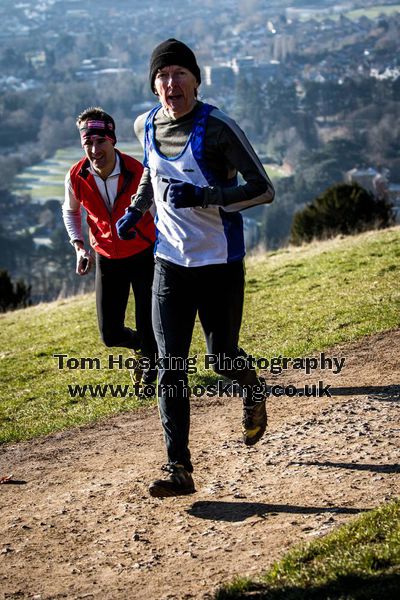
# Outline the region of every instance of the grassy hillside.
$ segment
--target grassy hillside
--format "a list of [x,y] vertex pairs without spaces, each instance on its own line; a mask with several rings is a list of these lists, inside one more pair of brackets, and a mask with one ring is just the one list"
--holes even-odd
[[[351,341],[368,334],[400,326],[400,296],[399,285],[400,227],[384,231],[363,234],[252,257],[247,260],[247,281],[245,310],[241,339],[242,346],[253,355],[266,358],[282,355],[291,357],[307,355],[345,341]],[[108,368],[108,355],[130,357],[126,351],[104,348],[98,337],[94,297],[89,295],[32,307],[0,316],[0,399],[0,441],[14,441],[89,422],[112,413],[135,408],[140,404],[136,397],[72,398],[68,391],[68,385],[82,384],[131,384],[127,368]],[[204,369],[203,355],[205,348],[201,331],[197,324],[190,354],[198,354],[198,372],[191,376],[191,384],[208,382],[214,375]],[[89,357],[98,359],[101,369],[61,367],[53,354],[63,354],[78,360]],[[210,289],[209,294],[220,294],[224,291]]]
[[220,590],[216,595],[216,600],[253,598],[268,600],[368,600],[376,599],[391,600],[398,597],[400,577],[400,501],[394,501],[357,518],[352,522],[325,536],[308,544],[292,550],[280,561],[275,564],[257,583],[245,579],[239,580]]

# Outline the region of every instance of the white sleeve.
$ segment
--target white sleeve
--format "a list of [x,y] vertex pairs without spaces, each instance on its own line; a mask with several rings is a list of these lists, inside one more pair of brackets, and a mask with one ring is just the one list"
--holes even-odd
[[70,172],[68,172],[65,178],[65,191],[64,202],[62,206],[63,221],[72,244],[75,241],[84,241],[82,233],[81,210],[81,206],[79,202],[76,198],[72,188],[70,177]]

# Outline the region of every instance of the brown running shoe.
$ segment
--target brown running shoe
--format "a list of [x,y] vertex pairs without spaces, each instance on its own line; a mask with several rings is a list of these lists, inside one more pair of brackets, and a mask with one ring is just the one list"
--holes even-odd
[[[250,446],[256,444],[261,439],[266,429],[267,425],[266,396],[248,405],[244,403],[243,408],[243,415],[242,426],[243,440],[246,446]],[[261,377],[259,380],[261,385],[265,387],[265,382]]]
[[194,482],[191,474],[180,464],[168,464],[161,467],[162,470],[168,472],[170,474],[164,479],[159,479],[152,482],[149,487],[149,492],[151,496],[159,498],[191,494],[195,492]]

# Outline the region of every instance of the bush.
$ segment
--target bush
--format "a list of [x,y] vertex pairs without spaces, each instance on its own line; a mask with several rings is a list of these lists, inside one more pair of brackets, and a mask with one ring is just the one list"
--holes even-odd
[[294,217],[291,230],[291,243],[299,245],[303,242],[308,242],[315,238],[319,239],[331,237],[338,234],[351,234],[370,229],[378,229],[390,226],[394,221],[392,205],[385,200],[378,200],[369,192],[356,183],[351,184],[338,184],[329,188],[301,211],[297,212]]
[[5,312],[8,310],[13,310],[17,308],[24,308],[30,305],[31,286],[27,286],[23,281],[17,281],[15,285],[11,280],[8,271],[4,269],[0,269],[0,312]]

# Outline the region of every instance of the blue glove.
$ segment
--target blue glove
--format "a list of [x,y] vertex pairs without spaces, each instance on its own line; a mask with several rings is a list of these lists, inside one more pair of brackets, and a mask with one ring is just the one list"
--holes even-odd
[[203,207],[205,198],[204,190],[207,189],[185,182],[179,182],[172,179],[169,186],[167,197],[172,205],[177,209],[181,208],[198,207]]
[[130,240],[136,238],[136,232],[132,229],[143,216],[142,212],[135,207],[129,206],[126,210],[125,214],[117,221],[116,226],[118,237],[122,240]]

